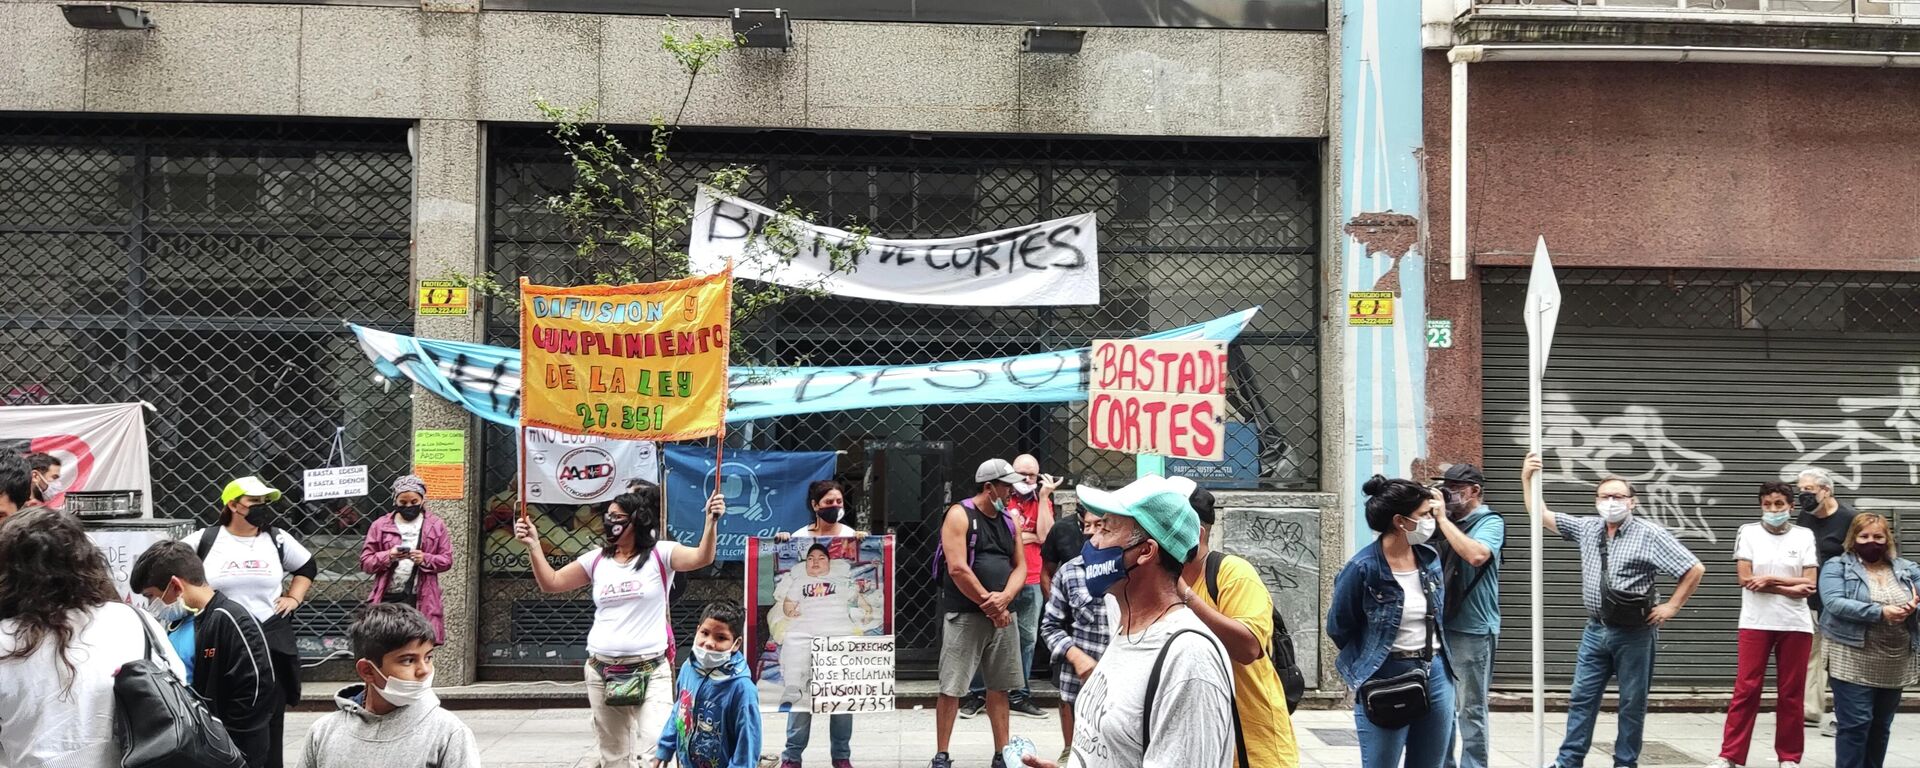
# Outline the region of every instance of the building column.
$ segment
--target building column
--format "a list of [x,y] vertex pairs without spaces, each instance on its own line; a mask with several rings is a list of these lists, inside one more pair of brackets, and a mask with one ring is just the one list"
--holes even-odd
[[[425,119],[417,122],[411,143],[414,160],[413,240],[414,284],[406,287],[417,303],[419,281],[474,275],[484,268],[482,213],[484,209],[483,126],[473,121]],[[474,681],[478,657],[478,602],[483,542],[479,529],[479,430],[477,420],[462,407],[416,387],[411,401],[414,430],[462,430],[466,435],[463,499],[429,500],[429,510],[448,524],[453,552],[452,567],[439,578],[444,598],[446,642],[436,654],[436,678],[443,685],[465,685]],[[464,314],[415,317],[415,332],[418,337],[473,342],[483,341],[483,312],[476,306]]]

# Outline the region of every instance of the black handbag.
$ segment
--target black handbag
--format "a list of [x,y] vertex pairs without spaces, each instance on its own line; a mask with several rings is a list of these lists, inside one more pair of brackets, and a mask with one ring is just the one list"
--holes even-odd
[[1600,533],[1599,548],[1601,559],[1602,582],[1600,586],[1601,600],[1600,621],[1607,626],[1626,628],[1639,628],[1648,626],[1648,619],[1653,607],[1652,593],[1643,594],[1612,588],[1608,556],[1608,543],[1606,533],[1603,529]]
[[212,715],[193,691],[174,675],[164,662],[154,661],[155,640],[145,618],[135,615],[143,630],[144,657],[123,664],[114,674],[114,735],[122,750],[122,768],[246,768],[246,760],[216,716]]
[[1361,685],[1356,694],[1369,721],[1379,728],[1391,730],[1406,727],[1428,713],[1430,700],[1428,690],[1430,670],[1435,646],[1438,641],[1438,625],[1435,619],[1434,590],[1426,586],[1422,578],[1423,590],[1427,596],[1425,622],[1427,629],[1427,640],[1422,650],[1422,666],[1391,677],[1370,679]]

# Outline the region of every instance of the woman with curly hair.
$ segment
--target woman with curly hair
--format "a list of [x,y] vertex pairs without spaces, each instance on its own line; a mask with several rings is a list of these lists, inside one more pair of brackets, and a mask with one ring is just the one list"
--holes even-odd
[[16,514],[0,525],[0,617],[0,675],[0,762],[15,768],[115,768],[122,763],[114,736],[114,672],[124,663],[149,656],[184,680],[184,669],[169,642],[151,640],[164,635],[145,612],[120,602],[106,562],[75,517],[47,508],[35,508]]

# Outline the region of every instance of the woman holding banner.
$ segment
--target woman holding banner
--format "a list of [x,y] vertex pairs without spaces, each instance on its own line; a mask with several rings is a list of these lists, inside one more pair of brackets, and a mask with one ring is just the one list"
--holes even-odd
[[[831,558],[827,542],[817,540],[808,547],[802,563],[782,576],[776,586],[770,626],[783,625],[784,633],[780,648],[780,674],[785,686],[781,701],[790,705],[786,747],[781,756],[780,768],[800,768],[804,751],[810,742],[812,719],[807,693],[811,677],[813,638],[863,634],[860,624],[872,624],[876,613],[854,579],[848,561]],[[830,719],[830,752],[833,768],[851,768],[850,758],[853,723],[852,714],[831,714]],[[856,611],[861,618],[858,625],[853,618]],[[840,495],[836,485],[832,495]]]
[[515,536],[529,548],[534,579],[544,593],[567,592],[590,586],[596,614],[585,645],[590,655],[584,670],[601,768],[638,768],[643,750],[652,753],[653,735],[661,732],[670,716],[674,700],[672,658],[674,643],[667,600],[674,573],[707,568],[715,560],[718,522],[725,511],[724,498],[716,492],[707,503],[704,530],[698,548],[658,539],[663,506],[659,486],[645,482],[636,491],[616,497],[601,513],[606,543],[557,570],[546,561],[538,531],[525,516],[515,522]]

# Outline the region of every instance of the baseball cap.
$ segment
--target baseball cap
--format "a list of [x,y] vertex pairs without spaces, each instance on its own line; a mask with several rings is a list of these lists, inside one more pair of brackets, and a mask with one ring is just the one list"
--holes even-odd
[[256,496],[263,497],[269,502],[279,501],[282,492],[267,485],[256,476],[246,476],[234,480],[227,484],[221,493],[221,502],[224,506],[243,496]]
[[1188,500],[1194,485],[1185,479],[1171,480],[1157,476],[1147,476],[1139,479],[1115,491],[1105,491],[1082,484],[1075,489],[1079,503],[1098,516],[1117,515],[1133,519],[1147,535],[1183,563],[1188,562],[1197,548],[1199,536],[1199,519]]
[[1026,477],[1014,471],[1012,465],[1006,460],[997,458],[987,460],[980,464],[975,474],[975,482],[982,483],[992,481],[997,481],[1011,484],[1024,481]]
[[1444,482],[1454,482],[1469,483],[1475,485],[1484,485],[1484,477],[1481,471],[1471,463],[1458,463],[1450,465],[1440,476],[1432,479]]

